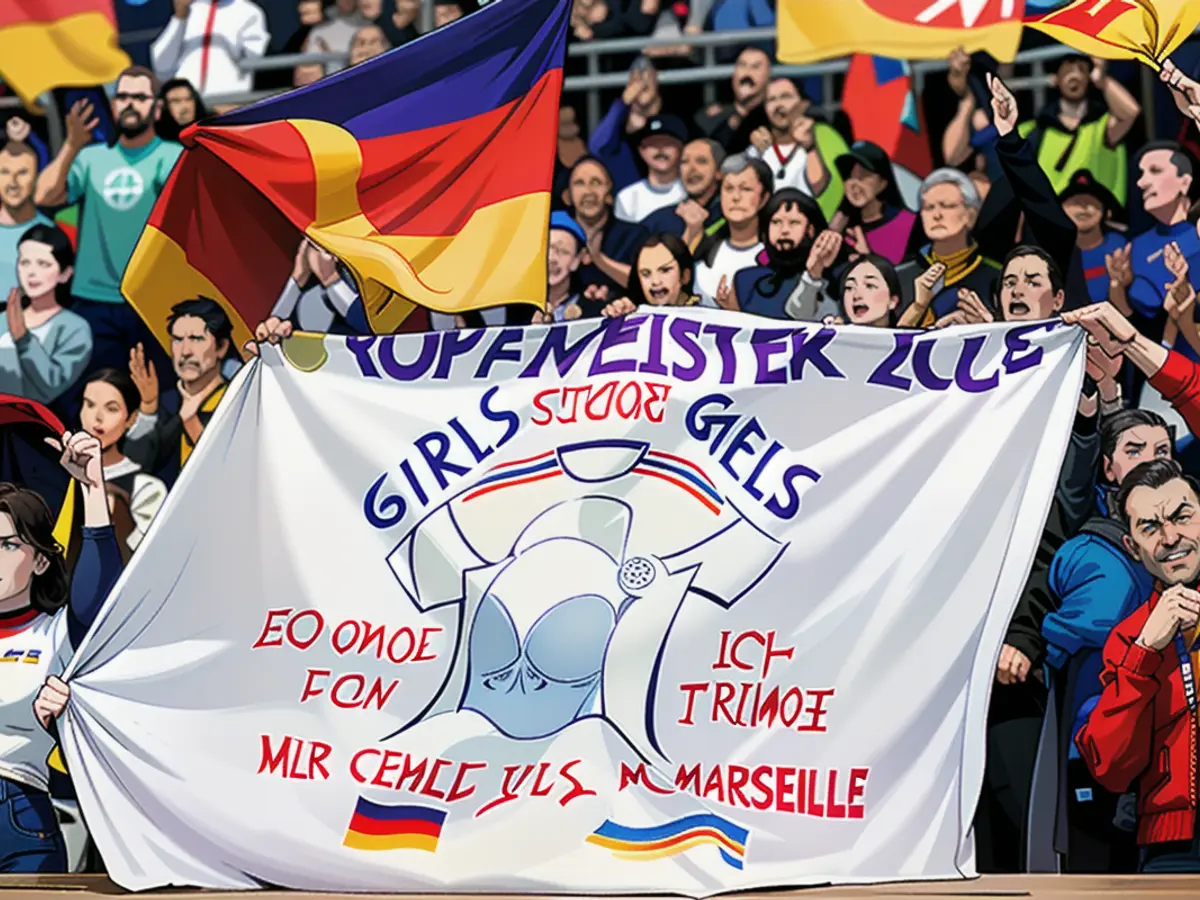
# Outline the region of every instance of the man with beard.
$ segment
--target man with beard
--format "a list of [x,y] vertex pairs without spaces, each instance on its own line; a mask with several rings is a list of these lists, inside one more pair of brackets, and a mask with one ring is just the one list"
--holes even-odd
[[169,361],[152,333],[125,301],[120,289],[120,281],[146,222],[183,148],[177,143],[161,141],[153,128],[162,111],[158,81],[148,69],[134,66],[118,76],[111,112],[120,137],[114,145],[90,145],[97,120],[90,102],[83,100],[75,104],[66,117],[66,139],[56,158],[38,176],[34,202],[47,207],[81,202],[78,231],[78,252],[72,284],[73,310],[90,322],[94,340],[89,372],[108,367],[124,368],[131,347],[142,341],[149,348],[163,377],[167,377]]
[[635,137],[637,151],[647,169],[647,177],[624,188],[615,196],[614,214],[618,219],[628,222],[640,222],[653,213],[664,208],[673,208],[686,198],[687,194],[680,177],[680,161],[682,149],[688,138],[686,126],[678,117],[669,114],[651,117]]
[[1126,550],[1157,580],[1149,599],[1115,628],[1104,645],[1100,697],[1075,741],[1092,776],[1109,791],[1120,795],[1137,783],[1137,842],[1143,851],[1139,869],[1146,873],[1200,873],[1200,831],[1197,827],[1196,775],[1198,760],[1196,733],[1197,705],[1196,671],[1200,665],[1200,592],[1200,488],[1174,460],[1160,459],[1138,465],[1126,478],[1117,494],[1116,507],[1127,533],[1123,541]]
[[650,234],[667,233],[682,238],[693,253],[704,234],[705,227],[720,218],[720,168],[725,158],[724,149],[709,137],[689,142],[683,149],[680,171],[687,198],[673,208],[663,208],[651,214],[640,223]]
[[612,180],[606,168],[595,157],[585,156],[575,163],[570,174],[564,198],[574,219],[583,229],[587,238],[585,261],[579,270],[579,283],[584,292],[584,316],[598,313],[606,300],[622,295],[627,287],[634,253],[648,233],[642,226],[618,220],[612,215],[611,207],[613,203]]
[[773,318],[818,321],[837,312],[837,304],[825,295],[826,274],[837,258],[842,245],[840,235],[828,231],[825,217],[812,197],[795,188],[785,188],[775,192],[759,216],[759,236],[766,249],[767,265],[743,269],[734,274],[732,296],[722,306]]
[[31,227],[38,224],[49,225],[54,224],[38,211],[33,201],[33,191],[38,168],[37,154],[28,144],[9,142],[0,151],[0,296],[6,297],[17,284],[18,245],[23,234]]
[[1051,82],[1059,95],[1045,107],[1034,121],[1022,123],[1018,132],[1036,145],[1038,162],[1057,193],[1065,189],[1072,175],[1081,169],[1087,169],[1123,203],[1125,202],[1126,156],[1122,141],[1129,132],[1141,112],[1139,103],[1117,80],[1106,74],[1104,62],[1079,54],[1072,54],[1061,59]]
[[749,145],[751,132],[768,124],[764,104],[771,68],[770,58],[761,48],[747,47],[737,56],[732,77],[734,102],[726,105],[715,104],[697,113],[695,121],[702,134],[716,140],[731,153],[742,153]]

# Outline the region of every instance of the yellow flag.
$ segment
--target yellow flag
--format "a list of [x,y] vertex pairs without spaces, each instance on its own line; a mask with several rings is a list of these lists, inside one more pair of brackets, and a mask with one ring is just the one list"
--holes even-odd
[[1200,0],[1026,0],[1026,24],[1085,54],[1107,59],[1138,59],[1155,69],[1200,25]]
[[778,56],[782,63],[802,64],[859,53],[909,60],[946,58],[957,46],[969,51],[986,50],[1002,62],[1013,61],[1021,36],[1023,4],[1017,0],[779,0],[777,11]]

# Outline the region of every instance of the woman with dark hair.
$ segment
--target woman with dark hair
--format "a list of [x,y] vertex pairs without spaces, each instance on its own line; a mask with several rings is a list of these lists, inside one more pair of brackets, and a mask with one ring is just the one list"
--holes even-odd
[[842,316],[830,324],[853,324],[871,327],[891,327],[895,324],[897,308],[901,300],[901,285],[895,269],[891,262],[879,254],[869,253],[857,258],[846,268],[841,277],[839,291],[842,307]]
[[143,471],[140,465],[123,455],[124,436],[136,419],[142,402],[141,393],[128,372],[112,368],[97,370],[89,377],[84,387],[81,414],[81,427],[100,442],[105,483],[109,498],[109,508],[117,538],[125,563],[137,548],[166,498],[167,488],[161,480]]
[[162,113],[155,124],[156,132],[161,139],[178,142],[181,131],[189,125],[208,117],[210,113],[199,93],[189,80],[181,78],[173,78],[164,83],[159,92],[159,98],[162,102]]
[[92,334],[88,321],[61,305],[68,296],[76,256],[68,236],[56,226],[38,224],[24,232],[18,244],[17,276],[20,287],[9,292],[4,322],[0,327],[0,392],[29,398],[44,403],[51,403],[61,396],[77,381],[92,357]]
[[0,871],[11,873],[65,873],[68,864],[63,839],[49,796],[49,758],[55,739],[36,724],[50,727],[41,694],[45,682],[62,684],[58,677],[87,632],[121,571],[121,558],[110,521],[99,442],[87,432],[63,433],[61,464],[82,487],[83,537],[73,576],[68,578],[63,549],[53,536],[54,519],[45,501],[36,493],[11,484],[0,484],[0,658],[21,662],[0,674],[0,804],[8,808],[0,814]]
[[617,299],[603,308],[602,315],[612,317],[627,314],[643,304],[662,307],[684,307],[697,305],[699,298],[691,293],[694,270],[693,258],[683,241],[673,234],[659,233],[646,238],[636,252],[627,296]]
[[[905,207],[896,183],[896,178],[890,158],[881,148],[871,142],[857,141],[834,162],[843,180],[844,198],[839,210],[849,218],[849,231],[857,252],[874,252],[897,266],[908,254],[917,215]],[[856,246],[861,240],[866,246]]]

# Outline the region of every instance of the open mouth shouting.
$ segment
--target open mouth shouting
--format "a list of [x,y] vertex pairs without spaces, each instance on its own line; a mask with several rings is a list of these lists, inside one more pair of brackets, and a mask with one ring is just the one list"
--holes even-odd
[[652,303],[659,304],[667,300],[670,296],[670,292],[668,288],[664,286],[651,286],[649,293],[649,298]]
[[864,302],[854,302],[851,307],[851,315],[857,318],[864,318],[869,312],[869,306]]
[[1020,300],[1013,300],[1008,305],[1009,317],[1018,317],[1028,315],[1031,310],[1028,304]]

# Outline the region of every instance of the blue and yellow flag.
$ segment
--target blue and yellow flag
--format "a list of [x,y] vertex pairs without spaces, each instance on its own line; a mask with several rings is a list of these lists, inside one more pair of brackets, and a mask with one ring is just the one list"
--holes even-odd
[[570,0],[497,0],[479,11],[395,50],[307,86],[187,129],[181,137],[185,148],[153,212],[124,276],[123,293],[165,344],[169,341],[165,321],[170,305],[197,294],[213,297],[230,313],[238,346],[250,338],[250,327],[267,316],[289,273],[302,234],[339,257],[355,275],[373,331],[424,330],[414,307],[454,313],[517,302],[545,304],[545,252]]

